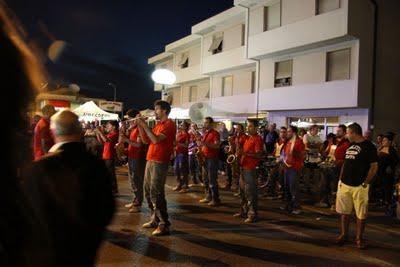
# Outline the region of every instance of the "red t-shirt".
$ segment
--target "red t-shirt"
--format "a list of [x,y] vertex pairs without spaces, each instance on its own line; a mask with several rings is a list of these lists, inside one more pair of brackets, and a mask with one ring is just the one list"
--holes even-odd
[[[262,152],[263,148],[263,141],[260,135],[251,135],[247,137],[243,146],[243,152],[246,153],[257,153]],[[255,169],[258,165],[260,161],[261,160],[253,157],[246,156],[242,156],[241,163],[242,167],[247,170],[251,170]]]
[[53,136],[50,129],[50,122],[44,118],[41,118],[35,127],[34,132],[33,148],[34,154],[34,159],[37,160],[41,158],[46,152],[42,150],[42,140],[44,140],[45,144],[45,146],[49,149],[54,145],[54,141]]
[[104,142],[103,153],[103,159],[105,160],[109,160],[114,159],[116,151],[115,150],[115,145],[118,143],[119,135],[118,131],[114,131],[106,135],[107,139],[110,141]]
[[177,135],[176,136],[176,153],[179,154],[188,154],[188,147],[184,147],[177,144],[181,143],[183,144],[185,143],[189,144],[188,143],[190,139],[188,132],[184,131],[179,131]]
[[244,144],[246,141],[248,137],[245,133],[240,133],[239,136],[238,135],[235,139],[235,143],[237,147],[238,145],[238,147],[243,149]]
[[139,133],[139,129],[136,127],[131,131],[130,135],[129,140],[137,144],[140,143],[142,143],[140,147],[136,147],[130,144],[129,143],[128,150],[128,158],[131,159],[138,159],[143,158],[145,157],[145,153],[144,144],[143,144]]
[[284,155],[284,159],[287,164],[291,165],[290,167],[286,166],[284,167],[292,169],[299,170],[303,167],[304,162],[304,158],[305,146],[302,140],[298,136],[294,142],[293,150],[291,151],[292,144],[292,140],[288,140],[284,146],[283,151]]
[[339,142],[338,142],[334,155],[335,156],[335,160],[336,166],[340,167],[343,165],[345,157],[346,151],[350,145],[350,142],[345,138],[344,138]]
[[[220,141],[220,133],[213,129],[210,130],[206,131],[203,137],[202,141],[205,142],[213,144],[215,144]],[[202,154],[203,154],[205,158],[210,159],[218,158],[219,156],[219,148],[213,149],[206,146],[203,146],[202,149]]]
[[161,134],[165,135],[166,137],[164,140],[156,144],[150,143],[147,155],[147,160],[152,161],[163,163],[167,163],[169,162],[174,149],[174,143],[176,131],[176,127],[174,122],[170,118],[165,121],[159,121],[156,125],[152,130],[153,134],[157,136]]

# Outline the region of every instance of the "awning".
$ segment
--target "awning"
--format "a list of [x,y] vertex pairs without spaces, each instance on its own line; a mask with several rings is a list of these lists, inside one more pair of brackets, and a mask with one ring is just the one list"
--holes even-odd
[[214,38],[212,43],[208,51],[211,52],[215,50],[219,47],[223,40],[223,36],[219,36],[221,37],[216,37]]
[[80,106],[74,110],[72,111],[77,115],[78,115],[80,120],[89,121],[93,121],[112,120],[119,120],[118,114],[110,113],[107,112],[98,107],[93,101],[89,101]]
[[184,53],[184,55],[183,53],[181,59],[178,64],[180,66],[181,66],[185,64],[188,60],[189,56],[188,53]]

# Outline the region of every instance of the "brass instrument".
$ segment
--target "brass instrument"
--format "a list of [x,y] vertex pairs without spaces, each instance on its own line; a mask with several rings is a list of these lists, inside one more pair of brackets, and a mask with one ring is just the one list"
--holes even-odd
[[138,117],[125,120],[128,122],[130,122],[140,120],[142,120],[147,121],[148,119],[148,117],[140,117],[142,116]]
[[234,154],[230,154],[227,158],[227,164],[231,164],[229,165],[235,164],[237,160],[237,156]]
[[127,156],[127,149],[125,147],[123,142],[120,142],[115,145],[117,159],[120,161],[125,161]]
[[224,153],[226,154],[230,154],[232,151],[232,146],[230,145],[228,145],[224,147]]

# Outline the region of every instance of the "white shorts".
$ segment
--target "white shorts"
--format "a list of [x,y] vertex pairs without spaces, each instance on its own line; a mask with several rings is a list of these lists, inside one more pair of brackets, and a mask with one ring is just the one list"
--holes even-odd
[[352,214],[354,208],[356,216],[359,219],[366,219],[368,210],[369,192],[369,184],[365,189],[362,185],[358,186],[349,186],[339,181],[337,194],[336,199],[336,211],[341,214],[348,215]]

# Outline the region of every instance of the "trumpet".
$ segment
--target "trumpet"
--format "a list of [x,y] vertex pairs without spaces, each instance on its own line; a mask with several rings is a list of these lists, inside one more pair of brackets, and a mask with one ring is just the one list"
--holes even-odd
[[148,117],[143,117],[139,116],[141,117],[132,118],[127,120],[125,120],[129,122],[136,121],[140,119],[140,120],[144,120],[144,121],[148,120]]

